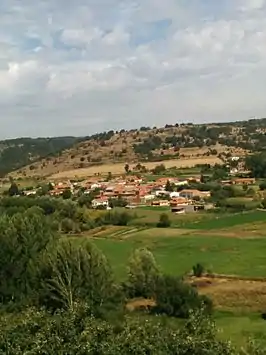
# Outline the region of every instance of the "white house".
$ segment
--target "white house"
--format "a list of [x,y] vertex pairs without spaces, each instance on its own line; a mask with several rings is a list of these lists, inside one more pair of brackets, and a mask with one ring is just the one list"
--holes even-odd
[[109,207],[108,198],[104,197],[100,197],[102,198],[94,199],[92,202],[92,208],[104,207],[108,208]]
[[180,193],[175,191],[174,191],[170,193],[170,197],[173,198],[180,197]]

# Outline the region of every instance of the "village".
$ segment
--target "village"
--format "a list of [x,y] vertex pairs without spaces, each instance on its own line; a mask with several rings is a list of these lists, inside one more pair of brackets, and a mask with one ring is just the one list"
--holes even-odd
[[[105,177],[97,176],[88,178],[81,181],[73,181],[69,180],[53,182],[49,182],[50,189],[47,194],[53,197],[68,195],[72,197],[83,195],[94,195],[90,205],[94,209],[112,209],[112,202],[117,200],[121,202],[115,206],[124,207],[130,209],[147,206],[154,207],[164,207],[175,213],[191,213],[203,210],[208,210],[214,207],[213,203],[208,202],[211,195],[211,191],[202,191],[199,189],[193,189],[191,185],[196,184],[200,186],[202,178],[193,176],[185,178],[169,177],[171,176],[160,177],[153,181],[147,181],[144,176],[136,175],[124,175],[108,179]],[[254,178],[242,178],[232,177],[229,179],[220,181],[221,186],[227,186],[234,185],[243,186],[254,185],[256,182]],[[25,196],[33,196],[38,194],[38,188],[22,191]]]

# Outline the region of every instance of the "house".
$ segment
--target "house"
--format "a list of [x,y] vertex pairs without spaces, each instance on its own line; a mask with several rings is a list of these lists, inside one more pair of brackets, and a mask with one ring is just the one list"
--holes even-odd
[[98,198],[97,198],[92,201],[92,208],[97,208],[101,207],[108,208],[109,206],[108,200],[110,199],[106,198],[108,197],[102,196]]
[[73,193],[73,185],[68,181],[66,182],[60,182],[54,186],[54,190],[60,191],[63,192],[65,190],[70,189]]
[[158,207],[162,207],[166,206],[165,207],[170,205],[170,202],[167,200],[155,200],[157,201],[152,201],[151,205],[155,207],[155,206]]
[[180,196],[179,192],[173,191],[174,192],[170,192],[170,198],[176,198]]
[[143,199],[145,203],[149,201],[151,201],[155,199],[155,195],[151,194],[147,194],[143,196]]
[[190,189],[184,189],[186,190],[182,190],[179,194],[181,198],[182,197],[192,200],[190,199],[194,199],[196,197],[204,198],[206,197],[210,197],[210,191],[202,191]]
[[189,189],[185,189],[183,190],[179,193],[180,197],[182,197],[188,199],[192,199],[197,196],[201,196],[201,191],[197,190]]
[[177,214],[186,213],[194,213],[200,210],[205,210],[204,205],[199,205],[185,204],[181,204],[176,206],[171,207],[171,211],[174,213],[179,213]]
[[255,178],[235,178],[237,179],[233,179],[232,182],[233,184],[240,185],[251,185],[255,184],[256,181]]
[[173,207],[177,207],[179,205],[188,205],[188,199],[183,197],[176,197],[178,198],[174,198],[170,200],[170,205],[171,209]]
[[175,186],[183,186],[188,185],[188,181],[186,180],[179,180],[181,181],[176,181],[175,184]]
[[157,197],[162,196],[168,195],[169,197],[170,193],[169,191],[161,190],[157,190],[155,193],[155,194]]

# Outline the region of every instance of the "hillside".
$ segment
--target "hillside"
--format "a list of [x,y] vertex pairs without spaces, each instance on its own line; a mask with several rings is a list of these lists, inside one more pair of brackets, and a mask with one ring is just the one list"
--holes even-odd
[[[110,131],[81,139],[69,138],[62,138],[31,140],[26,141],[21,148],[20,139],[12,149],[4,150],[4,155],[8,154],[13,156],[5,167],[5,171],[10,171],[17,167],[16,176],[49,176],[55,174],[61,174],[67,171],[71,171],[71,176],[76,175],[72,171],[88,169],[89,174],[111,171],[122,164],[155,163],[160,161],[167,162],[169,166],[189,166],[197,164],[215,164],[228,155],[245,155],[250,152],[266,149],[266,119],[237,122],[196,125],[186,124],[167,125],[162,128],[155,128],[143,127],[138,130],[132,130],[128,131],[122,130],[118,132]],[[24,154],[21,160],[17,157],[21,154],[20,149]],[[19,168],[24,164],[25,168]],[[113,167],[115,163],[119,164]]]
[[51,158],[56,155],[63,150],[72,146],[81,140],[80,138],[70,137],[56,137],[54,138],[22,138],[0,141],[0,175],[2,176],[9,172],[20,168],[24,166],[29,165],[29,169],[31,169],[33,163],[44,157],[49,157]]

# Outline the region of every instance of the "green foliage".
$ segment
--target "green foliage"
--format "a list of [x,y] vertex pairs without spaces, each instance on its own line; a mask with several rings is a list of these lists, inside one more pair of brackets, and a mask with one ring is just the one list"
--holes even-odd
[[130,170],[129,164],[125,164],[125,167],[124,168],[126,173],[129,173],[129,168]]
[[262,191],[266,190],[266,180],[262,181],[259,185],[260,190],[262,190]]
[[193,269],[193,275],[196,277],[202,277],[204,272],[204,266],[202,264],[198,263],[195,265],[194,265],[192,269]]
[[66,200],[69,199],[71,199],[72,195],[72,193],[70,189],[65,189],[62,194],[62,198]]
[[36,268],[38,264],[39,258],[50,244],[55,240],[55,236],[45,217],[38,213],[32,213],[25,214],[17,214],[11,217],[3,216],[0,219],[0,294],[1,302],[6,303],[13,301],[19,301],[24,298],[31,297],[35,286],[36,278]]
[[9,196],[16,196],[20,194],[18,186],[15,182],[12,182],[10,187],[8,191]]
[[117,198],[110,198],[109,201],[109,206],[112,208],[120,207],[124,207],[128,205],[128,204],[127,200],[126,200],[120,196]]
[[[29,354],[40,354],[49,355],[53,354],[72,355],[91,355],[95,354],[102,355],[128,355],[132,354],[139,355],[149,354],[154,355],[171,355],[175,354],[182,355],[237,355],[236,351],[231,347],[229,343],[218,340],[215,327],[212,321],[205,317],[201,313],[191,314],[189,319],[183,327],[170,327],[166,324],[157,320],[150,320],[137,317],[133,318],[127,317],[118,324],[92,318],[85,305],[77,305],[72,312],[58,312],[54,314],[50,314],[44,311],[33,309],[26,310],[19,315],[3,315],[0,320],[1,331],[0,336],[0,354],[18,355]],[[249,355],[254,355],[250,351]]]
[[177,277],[165,275],[159,276],[156,286],[155,297],[156,305],[154,309],[155,312],[165,314],[173,317],[188,318],[191,310],[198,310],[203,308],[207,313],[210,313],[212,309],[212,304],[210,300],[205,296],[200,296],[195,288],[185,283]]
[[2,141],[0,143],[2,147],[0,157],[0,174],[4,175],[9,172],[24,166],[28,164],[32,163],[32,158],[37,160],[49,156],[54,156],[59,153],[63,150],[69,148],[76,143],[83,140],[82,138],[68,137],[57,137],[55,138],[38,138],[34,139],[30,138],[21,138]]
[[256,154],[249,156],[247,156],[246,161],[246,168],[251,171],[252,176],[256,178],[266,178],[266,155],[263,151],[263,153]]
[[97,219],[96,222],[99,225],[106,224],[120,226],[124,226],[128,225],[128,224],[132,218],[132,217],[129,213],[125,211],[113,210],[114,211],[109,211],[107,212],[102,216]]
[[148,250],[144,248],[141,248],[134,251],[129,261],[128,272],[128,277],[126,285],[126,290],[129,297],[139,297],[150,298],[154,296],[157,282],[160,274],[159,269],[154,258],[153,254]]
[[158,136],[157,135],[153,135],[149,138],[144,140],[143,143],[137,144],[136,143],[133,147],[136,154],[143,155],[148,155],[152,151],[156,149],[159,149],[162,143],[162,139]]
[[166,228],[170,227],[171,223],[170,219],[168,215],[169,214],[163,213],[160,215],[160,219],[158,223],[157,222],[157,227],[160,228]]
[[166,169],[164,164],[159,164],[161,165],[157,165],[153,170],[153,173],[156,175],[158,175],[164,172]]
[[40,303],[45,305],[49,308],[63,308],[69,310],[73,310],[77,301],[86,301],[90,306],[93,312],[97,307],[101,307],[113,297],[115,291],[111,269],[104,255],[97,249],[89,243],[78,244],[66,241],[67,242],[60,243],[54,252],[50,251],[49,255],[47,255],[41,268],[40,277],[42,280],[42,289],[40,293]]
[[174,190],[173,186],[168,179],[165,187],[165,189],[166,191],[171,192]]

